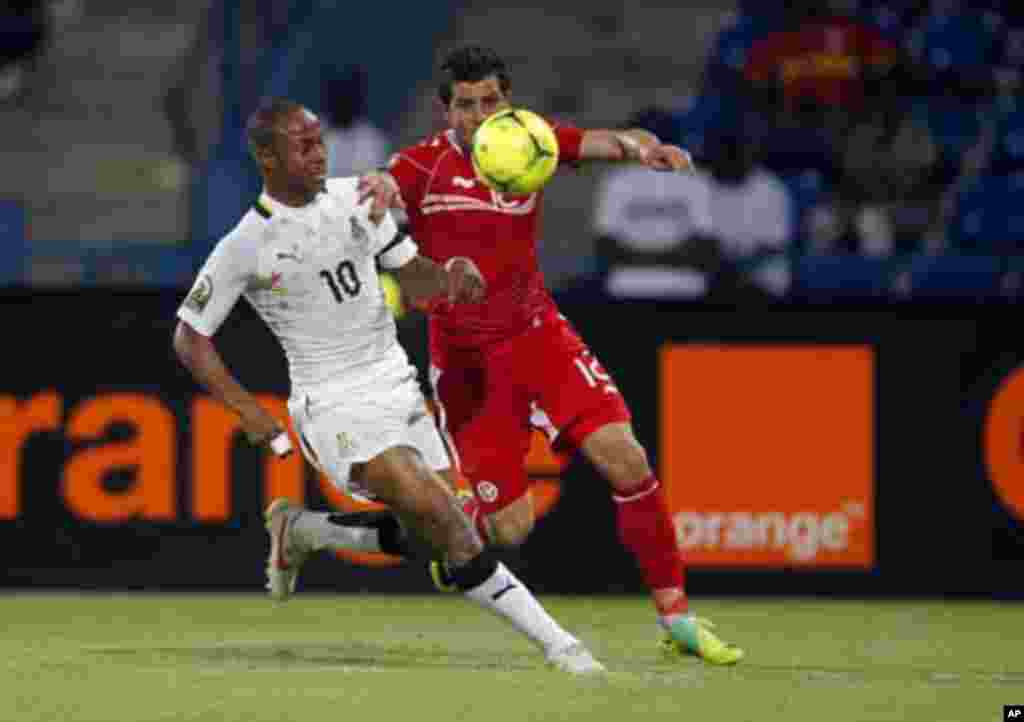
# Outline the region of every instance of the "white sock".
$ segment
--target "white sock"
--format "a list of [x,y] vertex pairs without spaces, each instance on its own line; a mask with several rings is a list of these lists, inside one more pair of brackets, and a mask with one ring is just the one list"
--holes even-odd
[[371,527],[338,525],[329,521],[329,513],[302,511],[292,523],[293,532],[301,542],[314,550],[330,549],[335,550],[349,550],[373,552],[381,552],[378,529]]
[[562,649],[579,641],[562,628],[548,613],[532,594],[503,564],[499,563],[494,573],[480,585],[464,592],[466,596],[487,609],[505,618],[518,630],[543,649],[547,653]]

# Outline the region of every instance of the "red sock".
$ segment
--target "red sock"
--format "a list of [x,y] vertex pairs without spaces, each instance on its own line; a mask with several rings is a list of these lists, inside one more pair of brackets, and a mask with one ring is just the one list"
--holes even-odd
[[[652,475],[631,494],[623,496],[612,494],[616,506],[618,531],[621,542],[634,554],[642,573],[643,580],[650,590],[683,589],[684,575],[682,556],[678,548],[675,530],[659,481]],[[682,598],[682,603],[685,607],[685,593]]]

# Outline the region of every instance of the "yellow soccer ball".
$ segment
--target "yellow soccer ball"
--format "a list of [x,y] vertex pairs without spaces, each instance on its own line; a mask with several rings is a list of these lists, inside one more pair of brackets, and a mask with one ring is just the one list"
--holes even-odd
[[488,186],[501,193],[515,195],[527,195],[538,191],[549,181],[557,168],[559,155],[557,139],[550,125],[538,115],[525,109],[506,109],[490,115],[477,130],[473,138],[472,161],[478,178]]

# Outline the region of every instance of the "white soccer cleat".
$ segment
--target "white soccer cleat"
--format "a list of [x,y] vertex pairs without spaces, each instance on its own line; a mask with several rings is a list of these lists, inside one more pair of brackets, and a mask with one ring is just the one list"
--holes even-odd
[[577,675],[603,674],[607,669],[595,659],[582,643],[578,642],[548,654],[547,659],[548,664],[560,670]]
[[311,551],[298,542],[292,533],[292,525],[296,517],[302,512],[301,508],[293,506],[287,498],[277,498],[264,511],[265,525],[270,537],[270,548],[266,568],[267,582],[266,587],[273,599],[280,601],[286,600],[295,591],[299,570]]

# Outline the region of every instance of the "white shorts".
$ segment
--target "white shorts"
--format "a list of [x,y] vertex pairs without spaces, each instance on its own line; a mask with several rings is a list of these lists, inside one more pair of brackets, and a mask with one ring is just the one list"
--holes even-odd
[[372,493],[360,483],[350,478],[352,464],[368,462],[387,449],[405,445],[418,451],[429,468],[436,470],[449,469],[451,462],[415,376],[394,386],[374,390],[320,395],[302,395],[289,401],[288,408],[305,457],[345,493],[365,499],[373,499]]

